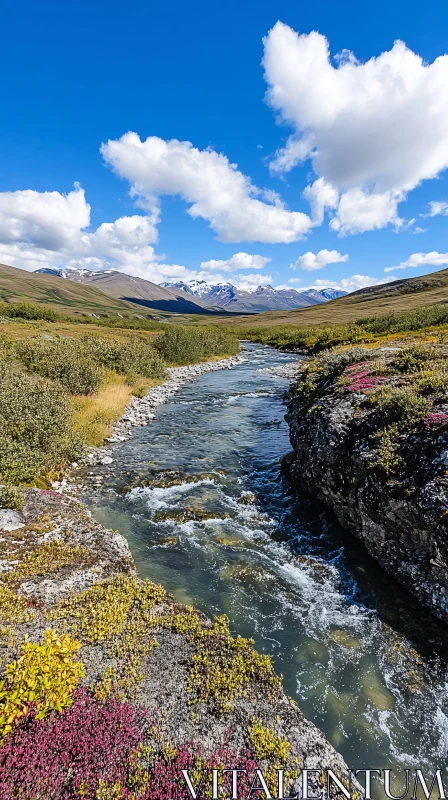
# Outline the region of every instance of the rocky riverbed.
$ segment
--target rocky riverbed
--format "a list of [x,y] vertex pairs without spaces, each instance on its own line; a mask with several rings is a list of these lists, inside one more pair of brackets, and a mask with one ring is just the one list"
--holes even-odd
[[[49,628],[57,638],[69,634],[79,642],[77,655],[85,671],[76,692],[85,686],[93,699],[103,702],[115,695],[123,702],[146,711],[152,723],[144,738],[151,747],[152,763],[192,741],[207,754],[216,752],[225,740],[236,755],[249,750],[264,769],[285,766],[293,777],[298,768],[329,767],[342,774],[347,767],[322,734],[284,693],[267,657],[256,654],[249,641],[232,638],[224,618],[213,624],[202,614],[176,602],[159,584],[138,580],[133,560],[124,537],[99,525],[79,501],[52,491],[25,490],[25,506],[21,512],[0,511],[0,538],[3,556],[0,568],[2,631],[1,668],[19,658],[24,642],[40,644]],[[49,775],[55,765],[46,764]],[[4,779],[0,768],[0,788]]]
[[[5,797],[19,789],[27,800],[43,787],[58,799],[67,790],[86,797],[152,797],[150,783],[161,800],[177,797],[180,767],[189,764],[194,773],[227,757],[232,767],[261,768],[270,779],[273,792],[277,768],[285,768],[285,789],[298,785],[300,769],[330,768],[343,777],[348,773],[343,759],[286,694],[272,668],[270,657],[257,654],[250,640],[232,636],[225,616],[211,622],[204,614],[177,602],[160,584],[139,578],[125,537],[97,523],[85,506],[75,498],[54,490],[25,489],[23,510],[0,510],[0,538],[3,556],[0,565],[0,670],[7,676],[0,702],[0,724],[12,729],[0,750],[0,787]],[[235,366],[243,355],[221,361],[170,369],[170,379],[141,399],[135,398],[108,438],[111,446],[130,438],[133,428],[151,423],[156,409],[188,381],[204,373]],[[125,715],[128,735],[133,721],[139,719],[131,733],[138,744],[137,749],[107,752],[106,731],[90,753],[93,741],[88,719],[108,715]],[[62,755],[64,730],[79,713],[81,721],[69,740],[78,760],[87,762],[82,769],[65,754],[65,778]],[[86,463],[106,465],[113,463],[112,446],[92,451]],[[46,659],[45,678],[31,694],[31,701],[17,705],[17,696],[26,695],[35,684],[41,658]],[[48,701],[53,668],[62,700]],[[41,747],[41,767],[22,755]],[[35,660],[31,678],[26,671],[30,652]],[[2,714],[2,703],[13,709],[9,718]],[[66,673],[73,675],[66,686],[60,676]],[[132,786],[134,794],[121,794]],[[58,488],[70,488],[65,480]],[[49,745],[41,744],[49,734]]]

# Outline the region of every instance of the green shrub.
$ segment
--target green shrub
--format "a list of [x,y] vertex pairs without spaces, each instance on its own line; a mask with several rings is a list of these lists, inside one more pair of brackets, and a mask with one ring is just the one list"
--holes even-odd
[[402,475],[406,468],[406,460],[400,455],[397,443],[397,438],[399,434],[399,430],[397,424],[393,424],[377,432],[372,438],[377,447],[375,466],[379,466],[388,476],[395,475]]
[[440,354],[435,347],[426,345],[417,345],[403,348],[400,353],[396,356],[392,362],[392,366],[404,373],[412,373],[423,369],[429,361],[440,360]]
[[399,312],[383,315],[378,315],[368,318],[363,318],[356,321],[356,324],[361,326],[366,330],[374,334],[393,333],[421,330],[425,328],[444,324],[448,323],[448,305],[434,305],[432,306],[426,306],[405,312]]
[[359,325],[354,324],[308,325],[296,326],[292,325],[276,326],[265,328],[252,328],[238,329],[241,338],[259,342],[285,350],[290,350],[299,352],[304,351],[318,353],[326,349],[340,345],[353,344],[368,342],[373,340],[374,336]]
[[74,460],[80,456],[83,448],[80,438],[74,433],[72,429],[68,394],[58,384],[35,378],[22,372],[15,371],[6,364],[0,364],[0,481],[8,483],[31,483],[39,476],[59,470],[68,461]]
[[56,321],[59,317],[58,313],[44,306],[36,305],[28,303],[0,303],[0,316],[12,318],[20,318],[28,320],[37,320]]
[[100,367],[84,350],[76,340],[59,338],[54,340],[30,339],[22,341],[17,344],[17,352],[21,360],[30,372],[58,381],[65,389],[74,394],[87,394],[97,389],[100,384],[103,372]]
[[447,390],[448,384],[448,374],[445,372],[441,372],[437,370],[424,370],[418,378],[416,385],[419,392],[424,395],[438,394],[443,393]]
[[227,329],[208,326],[194,327],[175,325],[166,325],[163,332],[155,341],[154,346],[166,361],[177,364],[188,364],[203,361],[214,356],[233,355],[239,351],[239,343],[235,334]]
[[319,355],[316,361],[317,367],[326,378],[333,379],[342,373],[346,367],[368,359],[372,359],[375,355],[374,351],[366,349],[362,347],[356,347],[348,350],[330,350]]
[[122,341],[97,336],[85,335],[76,343],[86,355],[96,363],[108,369],[112,369],[123,375],[141,376],[153,378],[163,378],[165,374],[164,362],[159,353],[150,342],[137,336],[132,336]]
[[410,387],[404,387],[382,386],[369,395],[369,399],[372,404],[380,414],[383,420],[389,424],[398,423],[403,423],[408,427],[414,426],[429,412],[431,405],[429,400]]
[[59,338],[54,340],[30,339],[18,343],[16,347],[18,355],[29,371],[59,381],[71,394],[87,394],[97,389],[101,382],[105,368],[114,370],[120,374],[158,378],[164,377],[164,364],[160,355],[149,342],[136,336],[121,341],[90,335],[84,335],[78,339]]
[[335,350],[326,351],[320,354],[312,361],[304,365],[295,387],[296,395],[303,406],[309,406],[315,403],[325,392],[336,378],[341,375],[346,367],[374,357],[375,352],[361,347],[356,347],[345,351]]
[[12,485],[5,485],[0,491],[0,508],[17,510],[19,511],[23,509],[24,503],[24,498],[23,491],[19,488]]

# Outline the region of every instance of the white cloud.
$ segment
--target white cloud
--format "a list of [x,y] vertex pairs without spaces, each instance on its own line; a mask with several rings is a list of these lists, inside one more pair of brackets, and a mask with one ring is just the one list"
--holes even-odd
[[74,190],[65,195],[58,192],[39,192],[32,190],[25,190],[13,192],[0,192],[0,241],[6,243],[31,242],[38,247],[50,250],[70,246],[79,237],[79,231],[89,225],[90,217],[90,206],[86,203],[84,192],[77,184]]
[[[272,276],[259,274],[241,275],[242,270],[263,269],[270,259],[261,255],[238,252],[228,259],[202,262],[198,269],[190,270],[182,265],[162,264],[164,255],[157,255],[153,246],[157,239],[158,211],[154,208],[147,216],[137,215],[122,217],[112,222],[102,223],[95,231],[89,232],[90,208],[86,201],[83,190],[78,187],[67,195],[56,192],[41,193],[29,190],[0,194],[0,262],[30,271],[44,267],[57,268],[70,266],[92,270],[113,269],[156,282],[198,279],[214,283],[230,281],[240,289],[251,289],[272,283]],[[223,273],[236,273],[229,276]]]
[[262,269],[272,259],[258,255],[254,255],[243,252],[235,253],[231,258],[224,260],[217,260],[213,259],[205,262],[201,262],[200,269],[210,273],[216,270],[220,270],[224,272],[233,272],[242,269]]
[[299,257],[295,263],[289,266],[293,269],[300,269],[310,271],[322,269],[329,264],[344,262],[348,262],[348,254],[342,255],[336,250],[330,250],[324,249],[315,254],[310,251]]
[[407,261],[402,262],[397,266],[385,268],[384,272],[389,272],[397,270],[402,270],[413,267],[415,268],[423,266],[441,266],[448,265],[448,253],[438,253],[436,250],[428,253],[415,253],[411,255]]
[[271,275],[255,274],[247,274],[243,275],[239,274],[234,276],[230,280],[231,283],[241,290],[246,290],[250,291],[260,286],[265,286],[273,284],[273,279]]
[[187,212],[194,218],[206,219],[221,241],[236,242],[247,240],[274,243],[287,243],[299,240],[311,227],[311,220],[305,213],[287,210],[278,195],[260,190],[223,155],[211,149],[199,150],[190,143],[173,140],[167,141],[154,136],[142,141],[136,133],[129,132],[117,140],[110,140],[100,148],[104,159],[120,177],[127,179],[131,185],[131,193],[156,215],[159,213],[159,198],[164,195],[180,195],[190,206]]
[[428,230],[418,226],[411,232],[415,235],[416,235],[427,232],[427,231]]
[[397,229],[402,225],[403,221],[398,217],[397,210],[398,203],[402,196],[392,192],[376,193],[365,192],[361,189],[351,189],[341,195],[336,216],[330,221],[330,228],[344,235],[350,233],[358,233],[385,227],[389,223],[393,223]]
[[265,49],[263,62],[268,89],[266,96],[267,102],[278,114],[279,120],[295,129],[285,147],[277,153],[271,164],[273,172],[285,172],[306,159],[311,159],[315,173],[342,196],[331,226],[341,233],[353,233],[383,227],[389,223],[400,224],[396,205],[423,180],[434,178],[448,166],[448,55],[442,55],[429,64],[398,40],[390,50],[364,63],[358,62],[352,54],[343,53],[334,66],[331,60],[327,38],[316,32],[300,35],[279,21],[264,40]]
[[306,187],[303,194],[310,204],[312,212],[312,219],[313,225],[322,225],[326,209],[337,209],[339,201],[339,192],[330,184],[326,182],[323,178],[319,178],[312,184]]
[[429,204],[430,209],[429,213],[421,216],[427,216],[432,217],[437,215],[441,215],[448,216],[448,202],[440,201],[431,201]]
[[0,193],[0,262],[30,271],[44,267],[56,267],[74,266],[93,270],[112,268],[155,281],[188,277],[190,272],[183,266],[162,264],[163,256],[157,256],[152,245],[157,239],[157,214],[122,217],[111,223],[103,223],[93,232],[87,232],[90,222],[90,207],[85,199],[84,191],[77,185],[74,190],[66,195],[58,192],[39,192],[32,190]]
[[306,287],[306,289],[317,289],[332,288],[342,290],[348,292],[352,292],[362,288],[384,284],[395,280],[394,276],[379,279],[377,278],[357,274],[348,278],[344,278],[339,281],[334,281],[322,279],[318,279],[310,286]]

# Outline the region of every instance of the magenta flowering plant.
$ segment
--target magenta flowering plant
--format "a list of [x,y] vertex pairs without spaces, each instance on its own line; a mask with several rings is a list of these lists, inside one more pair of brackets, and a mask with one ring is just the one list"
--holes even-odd
[[33,708],[28,713],[5,739],[0,751],[0,800],[11,800],[19,796],[25,800],[41,797],[47,799],[68,800],[81,797],[94,799],[102,780],[107,786],[119,783],[126,787],[132,757],[142,742],[147,721],[144,711],[112,698],[102,703],[91,697],[84,688],[75,692],[73,704],[61,713],[54,713],[41,720],[37,720]]
[[[104,800],[183,800],[190,795],[181,770],[186,770],[196,789],[202,780],[201,796],[206,797],[210,794],[213,768],[221,771],[227,767],[245,771],[238,779],[238,791],[245,797],[259,764],[248,751],[238,753],[225,742],[209,755],[198,742],[188,742],[176,749],[169,741],[164,746],[156,726],[152,726],[147,711],[111,697],[99,702],[83,688],[75,691],[73,704],[59,713],[54,712],[43,719],[38,720],[32,708],[24,715],[11,733],[6,736],[0,750],[0,800],[35,800],[40,797],[49,800]],[[231,788],[231,774],[224,776],[223,788],[227,797]],[[156,746],[152,752],[152,741],[155,736]],[[151,747],[146,744],[151,733]]]
[[351,383],[344,386],[345,391],[353,393],[365,393],[376,386],[387,382],[387,379],[383,377],[368,376],[362,377],[356,376],[356,379]]
[[423,423],[425,427],[429,428],[435,426],[441,426],[448,425],[448,414],[441,412],[432,412],[423,419]]

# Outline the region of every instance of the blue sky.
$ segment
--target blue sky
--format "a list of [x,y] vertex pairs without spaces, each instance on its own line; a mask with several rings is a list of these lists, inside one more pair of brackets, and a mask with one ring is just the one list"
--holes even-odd
[[433,0],[420,4],[379,0],[373,8],[346,0],[308,5],[284,0],[181,2],[24,2],[4,3],[1,59],[3,119],[0,134],[3,159],[0,183],[0,261],[27,269],[70,264],[95,268],[116,268],[158,281],[204,277],[209,280],[231,280],[247,287],[260,282],[300,287],[334,285],[352,289],[368,283],[423,274],[448,266],[446,238],[448,204],[448,63],[446,39],[447,8]]

